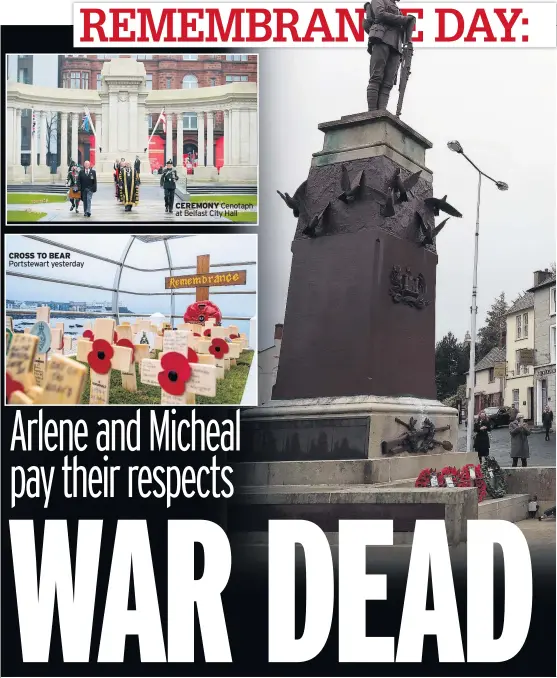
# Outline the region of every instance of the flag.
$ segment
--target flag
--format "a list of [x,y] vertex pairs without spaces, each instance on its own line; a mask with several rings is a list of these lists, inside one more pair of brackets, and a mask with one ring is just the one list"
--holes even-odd
[[34,109],[32,109],[32,136],[35,136],[36,134],[36,115]]
[[163,107],[163,109],[160,115],[160,120],[162,123],[163,131],[166,135],[166,116]]
[[88,132],[89,130],[89,120],[87,114],[84,114],[82,119],[82,123],[81,128],[83,131]]

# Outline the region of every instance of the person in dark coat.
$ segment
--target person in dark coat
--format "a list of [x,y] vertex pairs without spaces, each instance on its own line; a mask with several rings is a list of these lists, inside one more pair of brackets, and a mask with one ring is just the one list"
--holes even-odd
[[90,166],[90,162],[85,160],[84,167],[79,171],[78,181],[84,206],[84,215],[87,217],[91,217],[91,204],[93,195],[97,190],[97,181],[96,170]]
[[511,450],[512,466],[515,467],[518,465],[518,460],[520,457],[521,461],[522,467],[526,467],[529,456],[529,447],[528,436],[530,435],[530,431],[524,420],[524,415],[519,413],[516,419],[509,424],[509,430],[511,438]]
[[550,441],[550,437],[549,434],[551,430],[553,419],[553,413],[548,404],[543,411],[542,418],[542,424],[545,431],[545,441]]
[[70,212],[75,209],[77,215],[79,212],[79,205],[81,198],[81,194],[78,183],[78,179],[80,168],[73,160],[70,163],[67,179],[67,186],[69,186],[68,196],[71,204]]
[[481,463],[483,457],[489,456],[490,445],[489,430],[489,421],[485,412],[486,411],[481,411],[477,421],[474,426],[475,437],[474,440],[474,450],[477,452],[480,463]]
[[161,176],[160,182],[160,186],[164,188],[165,212],[172,213],[174,204],[174,196],[178,179],[178,174],[174,167],[171,158],[166,162],[166,167]]

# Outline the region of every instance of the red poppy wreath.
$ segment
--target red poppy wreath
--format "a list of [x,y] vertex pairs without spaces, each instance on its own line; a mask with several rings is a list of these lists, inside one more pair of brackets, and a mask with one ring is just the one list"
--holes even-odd
[[158,375],[158,380],[159,384],[163,390],[171,395],[180,396],[185,392],[186,384],[191,375],[191,368],[188,359],[182,354],[175,352],[170,352],[163,355],[161,361],[161,365],[163,369]]
[[[478,491],[478,503],[481,503],[485,499],[487,491],[486,484],[481,469],[480,465],[468,464],[463,466],[459,474],[459,478],[458,487],[472,487],[475,485]],[[470,475],[470,468],[474,468],[476,478],[473,480]]]
[[113,346],[107,341],[102,339],[98,339],[93,341],[92,349],[87,356],[88,363],[93,371],[99,374],[107,374],[111,369],[111,360],[114,354]]
[[229,347],[227,343],[224,339],[220,338],[214,338],[209,348],[209,352],[217,359],[222,359],[229,351]]

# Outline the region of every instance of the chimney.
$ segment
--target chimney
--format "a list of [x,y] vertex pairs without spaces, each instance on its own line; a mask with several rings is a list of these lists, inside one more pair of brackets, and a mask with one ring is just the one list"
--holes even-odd
[[547,268],[543,271],[539,270],[534,272],[534,286],[538,286],[544,282],[552,276],[552,274]]
[[283,324],[276,324],[275,326],[274,339],[280,341],[282,340],[283,328]]

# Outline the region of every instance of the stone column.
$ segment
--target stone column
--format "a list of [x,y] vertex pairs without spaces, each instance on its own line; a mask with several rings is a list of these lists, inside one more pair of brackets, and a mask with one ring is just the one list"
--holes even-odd
[[177,168],[183,168],[183,162],[184,128],[184,112],[177,112],[177,134],[176,147],[177,149],[176,153],[177,157],[176,164]]
[[[109,120],[109,107],[108,100],[103,98],[101,107],[102,125],[102,136],[100,137],[101,141],[99,143],[103,150],[103,153],[108,154],[109,150],[109,131],[110,127]],[[115,157],[110,159],[114,162]]]
[[95,113],[95,145],[96,157],[95,162],[97,162],[97,158],[100,152],[100,148],[104,148],[102,139],[103,127],[103,120],[102,113]]
[[249,165],[258,166],[258,129],[257,110],[249,110],[249,128],[250,132],[249,139]]
[[65,181],[68,170],[68,153],[67,149],[68,143],[68,113],[62,111],[61,116],[60,148],[60,172],[64,181]]
[[130,148],[136,147],[136,152],[143,152],[143,146],[140,150],[137,148],[138,130],[141,126],[138,119],[139,114],[138,105],[138,97],[137,93],[129,93],[129,142]]
[[8,106],[6,110],[6,161],[8,165],[14,165],[14,151],[15,143],[14,139],[15,135],[15,110],[12,106]]
[[207,112],[207,167],[214,167],[214,112],[210,111],[211,112]]
[[240,164],[240,111],[237,109],[231,109],[230,114],[230,135],[231,139],[230,158],[230,165],[236,165]]
[[230,164],[230,114],[229,110],[224,110],[224,136],[223,140],[224,144],[224,164],[225,166]]
[[46,166],[47,160],[47,115],[46,111],[41,111],[40,114],[40,166]]
[[197,112],[198,136],[198,166],[205,166],[205,131],[204,112]]
[[105,125],[108,121],[108,150],[112,156],[122,155],[119,151],[117,134],[118,132],[118,92],[109,92],[108,111],[109,117],[105,119]]
[[22,134],[21,120],[22,110],[18,108],[15,111],[16,115],[15,122],[15,135],[14,156],[15,154],[14,163],[16,165],[21,165],[21,156]]
[[164,160],[165,164],[168,159],[173,159],[173,113],[167,111],[166,116],[166,156]]
[[77,163],[78,161],[78,113],[71,113],[71,152],[72,160]]

